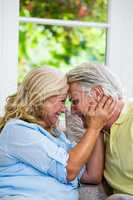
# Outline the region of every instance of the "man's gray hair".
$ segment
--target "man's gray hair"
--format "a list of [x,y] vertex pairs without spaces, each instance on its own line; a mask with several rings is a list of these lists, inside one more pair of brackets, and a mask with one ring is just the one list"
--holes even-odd
[[105,65],[97,63],[87,62],[86,62],[77,66],[71,70],[67,73],[68,83],[76,82],[80,82],[79,83],[86,93],[90,94],[90,89],[94,86],[101,86],[105,94],[108,95],[112,96],[114,98],[122,98],[123,96],[122,89],[121,85],[119,81],[115,76],[115,75],[111,73],[109,69]]

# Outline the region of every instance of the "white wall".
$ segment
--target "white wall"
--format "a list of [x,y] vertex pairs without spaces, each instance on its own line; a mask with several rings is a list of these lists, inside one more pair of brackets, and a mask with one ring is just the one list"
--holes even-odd
[[[2,1],[0,0],[0,68],[1,70],[1,66],[2,52]],[[0,74],[1,74],[1,73],[0,72]]]
[[19,5],[19,0],[0,0],[0,114],[2,113],[3,109],[4,102],[6,97],[16,91],[17,83],[17,70],[18,50],[18,25]]
[[133,0],[110,0],[109,13],[109,23],[110,25],[108,38],[107,59],[107,63],[113,72],[115,72],[118,76],[122,82],[123,86],[125,89],[125,93],[129,96],[133,96]]

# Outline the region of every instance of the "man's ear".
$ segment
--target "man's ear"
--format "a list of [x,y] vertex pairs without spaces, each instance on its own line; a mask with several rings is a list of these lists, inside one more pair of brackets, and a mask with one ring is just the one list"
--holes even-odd
[[95,86],[91,88],[91,95],[95,100],[99,101],[102,97],[104,93],[102,87],[100,86]]

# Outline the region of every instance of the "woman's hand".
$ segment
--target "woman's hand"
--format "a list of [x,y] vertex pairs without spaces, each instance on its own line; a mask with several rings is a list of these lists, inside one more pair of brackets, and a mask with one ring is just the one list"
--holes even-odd
[[108,97],[104,95],[103,96],[100,100],[97,105],[93,106],[90,106],[87,114],[85,117],[85,120],[87,128],[95,129],[97,130],[101,130],[106,124],[111,117],[114,111],[115,105],[116,105],[116,101],[113,100],[112,97]]

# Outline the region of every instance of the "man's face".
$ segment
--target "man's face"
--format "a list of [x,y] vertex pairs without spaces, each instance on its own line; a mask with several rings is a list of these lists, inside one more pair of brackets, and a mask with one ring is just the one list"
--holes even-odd
[[77,114],[81,117],[82,115],[85,116],[87,114],[88,110],[89,107],[93,105],[97,104],[97,103],[96,99],[91,96],[88,96],[83,90],[79,84],[75,82],[76,83],[71,83],[70,86],[69,91],[69,95],[72,102],[71,108],[73,112]]

